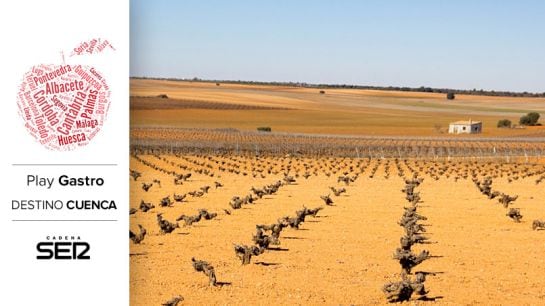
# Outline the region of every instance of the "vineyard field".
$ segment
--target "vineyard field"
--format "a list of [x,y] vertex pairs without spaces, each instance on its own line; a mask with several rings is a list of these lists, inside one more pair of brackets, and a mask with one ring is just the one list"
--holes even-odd
[[[386,304],[384,285],[399,280],[403,273],[394,255],[404,231],[399,224],[403,210],[412,205],[425,217],[425,242],[413,245],[413,252],[429,251],[430,256],[410,273],[426,272],[424,300],[414,293],[410,301],[434,300],[439,305],[481,304],[530,305],[543,304],[545,300],[545,280],[541,272],[545,269],[545,230],[532,229],[533,220],[545,219],[545,164],[538,162],[501,162],[482,160],[431,160],[383,158],[280,156],[219,154],[159,153],[153,154],[133,149],[130,181],[131,231],[138,232],[138,224],[147,230],[144,239],[130,245],[130,274],[131,305],[158,305],[177,295],[184,296],[184,305],[308,305],[329,304],[352,305]],[[256,245],[257,225],[274,224],[285,216],[292,217],[305,208],[312,209],[322,207],[314,216],[309,215],[295,229],[288,225],[281,231],[278,241],[262,248],[260,254],[252,256],[248,264],[243,264],[235,252],[235,245]],[[205,261],[214,267],[217,285],[210,287],[208,276],[192,268],[192,258]],[[418,178],[418,199],[410,201],[404,192],[411,178]],[[170,233],[162,232],[157,220],[158,216],[177,225]],[[199,209],[205,209],[211,218],[188,223],[187,216],[199,215]],[[518,222],[506,215],[510,208],[518,208],[522,217]],[[498,201],[504,194],[518,197],[504,206]],[[236,209],[236,198],[253,198],[252,203],[243,203]],[[501,193],[492,199],[484,194],[491,191]],[[329,197],[334,202],[328,206],[323,198]],[[143,204],[155,207],[142,210]],[[270,238],[271,232],[265,229],[264,234]]]

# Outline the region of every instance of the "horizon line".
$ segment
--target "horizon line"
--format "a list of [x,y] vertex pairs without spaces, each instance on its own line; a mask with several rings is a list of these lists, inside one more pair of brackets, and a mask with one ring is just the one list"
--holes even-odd
[[512,94],[524,96],[534,96],[537,98],[541,98],[545,97],[545,91],[541,92],[523,91],[515,91],[477,88],[467,89],[443,87],[420,86],[416,87],[388,85],[370,85],[341,83],[314,83],[302,81],[269,81],[247,80],[241,79],[237,80],[231,79],[211,79],[196,77],[189,78],[185,77],[170,77],[148,76],[136,76],[130,75],[129,79],[145,79],[168,80],[179,81],[202,82],[213,82],[236,83],[250,83],[274,85],[282,85],[293,84],[294,86],[305,87],[336,87],[347,86],[362,89],[390,90],[401,91],[400,89],[407,89],[418,92],[428,92],[426,91],[418,91],[418,89],[427,89],[440,91],[435,93],[443,93],[442,91],[450,91],[463,94],[466,93],[483,93],[480,95],[487,95],[484,93],[508,94]]

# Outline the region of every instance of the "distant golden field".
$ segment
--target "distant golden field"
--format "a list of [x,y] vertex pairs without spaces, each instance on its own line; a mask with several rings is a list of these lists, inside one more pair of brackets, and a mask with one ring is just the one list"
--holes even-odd
[[[545,114],[545,98],[517,98],[459,95],[452,101],[446,99],[444,94],[369,90],[349,89],[325,89],[325,94],[320,94],[320,89],[279,86],[249,85],[199,82],[151,80],[132,79],[130,83],[131,91],[131,127],[164,126],[186,128],[233,128],[253,131],[260,126],[270,126],[272,130],[281,132],[368,135],[446,136],[449,122],[470,119],[483,122],[483,137],[498,136],[543,136],[545,131],[544,127],[529,127],[522,129],[496,129],[497,120],[506,118],[517,124],[521,115],[531,111],[536,111]],[[150,98],[165,93],[169,99]]]

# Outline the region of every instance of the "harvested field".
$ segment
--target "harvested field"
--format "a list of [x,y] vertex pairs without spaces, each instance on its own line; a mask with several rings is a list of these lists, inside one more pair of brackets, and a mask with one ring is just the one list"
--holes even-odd
[[[326,89],[324,94],[319,94],[320,89],[296,87],[230,84],[222,84],[218,86],[214,83],[199,82],[131,79],[131,118],[133,127],[166,126],[180,128],[232,128],[254,132],[258,126],[270,126],[274,131],[294,133],[306,133],[360,135],[450,136],[446,133],[449,122],[471,119],[483,121],[483,134],[475,137],[544,135],[545,127],[529,127],[522,129],[496,129],[497,121],[505,118],[517,123],[521,115],[533,111],[545,113],[545,98],[516,98],[457,95],[455,100],[447,100],[443,94],[349,89]],[[167,94],[168,99],[143,98]]]
[[130,105],[132,110],[157,110],[162,109],[166,110],[187,109],[197,109],[220,110],[277,110],[288,109],[278,107],[241,104],[229,103],[225,103],[209,101],[186,99],[172,99],[156,97],[142,97],[132,96]]

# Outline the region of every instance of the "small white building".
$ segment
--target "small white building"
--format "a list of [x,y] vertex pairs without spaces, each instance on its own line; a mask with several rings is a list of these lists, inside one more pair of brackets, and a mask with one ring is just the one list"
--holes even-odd
[[449,124],[449,133],[454,134],[458,134],[463,133],[472,134],[481,133],[482,131],[482,122],[480,121],[472,121],[471,119],[468,121],[461,121],[453,122]]

